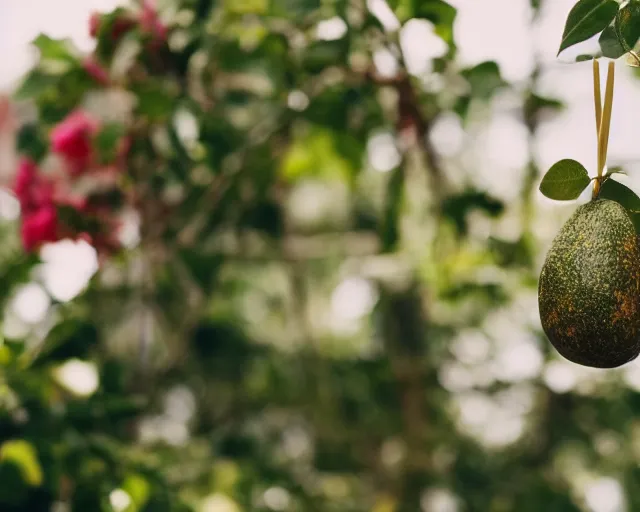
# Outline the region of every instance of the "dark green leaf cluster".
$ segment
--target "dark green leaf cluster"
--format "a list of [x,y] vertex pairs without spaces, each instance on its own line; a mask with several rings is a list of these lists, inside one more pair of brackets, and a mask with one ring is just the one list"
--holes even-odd
[[559,54],[566,49],[599,34],[600,53],[594,56],[580,55],[577,60],[582,60],[602,56],[617,59],[629,53],[628,62],[633,65],[640,65],[640,60],[634,50],[637,43],[640,38],[640,3],[635,0],[621,3],[615,0],[579,0],[571,10],[567,18],[558,53]]

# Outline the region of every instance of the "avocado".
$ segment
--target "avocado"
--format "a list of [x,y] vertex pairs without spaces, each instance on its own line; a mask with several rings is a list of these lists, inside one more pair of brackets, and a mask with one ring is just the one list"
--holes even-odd
[[548,253],[540,275],[538,291],[540,317],[543,329],[552,344],[561,355],[574,363],[597,368],[612,368],[620,366],[636,358],[640,352],[640,249],[633,224],[625,209],[615,201],[597,199],[578,207],[556,236]]

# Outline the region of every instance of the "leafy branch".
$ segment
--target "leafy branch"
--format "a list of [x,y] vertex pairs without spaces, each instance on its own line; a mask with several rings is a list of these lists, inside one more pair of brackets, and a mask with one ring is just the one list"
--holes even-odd
[[575,60],[580,61],[587,59],[602,57],[617,59],[627,54],[627,64],[635,67],[640,66],[640,56],[634,51],[640,37],[640,3],[636,0],[620,3],[615,0],[579,0],[569,12],[558,51],[558,55],[567,49],[600,34],[598,41],[601,51],[595,55],[579,55]]

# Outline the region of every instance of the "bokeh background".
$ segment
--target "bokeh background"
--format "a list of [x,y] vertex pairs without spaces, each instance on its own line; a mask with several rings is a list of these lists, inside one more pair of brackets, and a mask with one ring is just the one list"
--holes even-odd
[[[291,121],[290,142],[274,141],[275,151],[246,162],[244,174],[259,187],[265,167],[273,167],[286,183],[274,200],[285,221],[270,227],[273,203],[246,227],[231,197],[227,222],[201,235],[179,270],[148,270],[149,249],[140,244],[139,219],[133,216],[122,234],[126,257],[98,263],[96,252],[86,243],[67,240],[44,246],[37,261],[25,267],[16,232],[21,209],[10,191],[17,162],[13,127],[4,126],[0,157],[1,278],[3,303],[0,395],[0,511],[108,511],[194,510],[203,512],[282,511],[462,512],[557,511],[623,512],[640,509],[640,366],[633,362],[617,370],[590,370],[560,359],[541,331],[537,307],[537,276],[550,241],[579,202],[551,202],[537,191],[542,172],[559,159],[574,158],[594,172],[596,145],[590,63],[572,63],[572,57],[595,43],[590,41],[556,59],[557,48],[571,0],[449,0],[458,11],[452,28],[455,53],[427,19],[399,19],[384,0],[351,3],[370,12],[402,51],[402,59],[332,10],[341,1],[329,2],[307,34],[311,41],[341,41],[348,32],[353,48],[370,58],[377,79],[343,95],[349,73],[335,73],[332,94],[311,97],[299,89],[280,91],[289,109],[316,128],[310,131]],[[38,57],[29,43],[40,33],[71,40],[88,53],[95,46],[87,28],[91,13],[125,4],[103,0],[0,0],[0,91],[10,95]],[[635,70],[618,62],[608,165],[621,165],[628,173],[619,180],[640,190],[640,146],[637,135],[640,80]],[[214,12],[244,11],[230,33],[248,44],[264,35],[258,0],[218,0]],[[427,123],[402,125],[405,92],[392,81],[406,70],[414,92],[411,104]],[[237,107],[231,120],[247,130],[269,116],[269,110]],[[304,79],[312,86],[333,66],[357,67],[358,59],[332,63],[330,53]],[[230,151],[224,138],[203,139],[212,151]],[[353,134],[349,124],[358,116],[372,120]],[[35,353],[34,363],[22,364],[20,357]],[[18,105],[17,127],[25,110]]]

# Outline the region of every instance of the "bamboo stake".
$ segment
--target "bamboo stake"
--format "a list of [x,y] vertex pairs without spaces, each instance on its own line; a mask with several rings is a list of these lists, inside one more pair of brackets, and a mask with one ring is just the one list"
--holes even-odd
[[600,70],[598,61],[594,59],[593,68],[594,99],[597,135],[597,176],[594,181],[592,197],[595,201],[599,195],[602,182],[603,172],[606,165],[607,154],[613,103],[613,99],[615,76],[615,64],[612,60],[608,66],[604,103],[603,107],[601,100]]
[[599,132],[598,157],[598,178],[601,178],[606,162],[612,112],[614,85],[615,63],[611,61],[608,67],[607,82],[606,86],[604,104]]
[[600,77],[600,70],[599,61],[595,58],[593,61],[593,72],[594,94],[595,111],[596,123],[596,133],[597,139],[599,142],[599,137],[600,127],[602,115],[601,92]]

